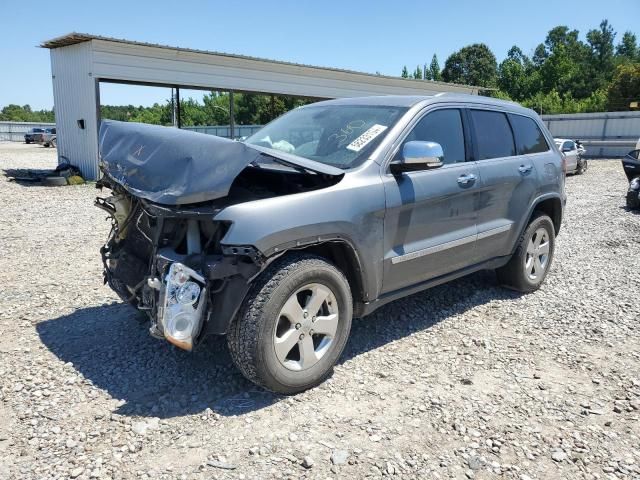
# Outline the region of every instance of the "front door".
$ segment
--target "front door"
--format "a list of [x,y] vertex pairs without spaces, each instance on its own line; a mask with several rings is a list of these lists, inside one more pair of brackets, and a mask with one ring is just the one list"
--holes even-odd
[[[473,263],[476,234],[476,215],[475,206],[479,175],[476,163],[469,160],[465,146],[465,135],[462,112],[454,107],[431,111],[421,118],[403,142],[416,140],[437,142],[443,147],[444,163],[442,167],[430,170],[409,172],[394,176],[389,173],[383,176],[386,200],[386,209],[384,227],[384,266],[383,293],[391,292],[460,269]],[[398,151],[401,156],[402,144]]]

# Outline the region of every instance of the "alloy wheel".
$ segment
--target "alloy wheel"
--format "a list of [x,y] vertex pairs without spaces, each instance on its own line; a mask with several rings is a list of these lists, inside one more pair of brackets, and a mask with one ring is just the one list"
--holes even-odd
[[273,339],[276,356],[282,365],[289,370],[300,371],[309,369],[319,362],[332,346],[336,335],[339,321],[338,304],[334,294],[327,286],[317,283],[313,283],[301,287],[289,297],[279,313]]
[[549,234],[545,228],[538,228],[529,240],[525,260],[525,271],[531,281],[535,281],[542,277],[545,271],[549,261],[549,248],[550,250]]

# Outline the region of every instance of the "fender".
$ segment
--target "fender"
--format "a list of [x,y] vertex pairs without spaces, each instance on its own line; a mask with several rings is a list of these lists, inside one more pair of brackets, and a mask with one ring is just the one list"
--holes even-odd
[[557,219],[555,219],[553,215],[550,215],[554,224],[556,235],[559,233],[563,215],[564,207],[566,200],[561,197],[561,195],[556,192],[548,192],[550,193],[542,194],[534,199],[528,209],[527,214],[523,216],[521,222],[516,231],[517,233],[511,250],[511,254],[514,253],[518,245],[518,241],[524,233],[534,212],[541,203],[551,199],[558,200],[560,204],[560,211]]

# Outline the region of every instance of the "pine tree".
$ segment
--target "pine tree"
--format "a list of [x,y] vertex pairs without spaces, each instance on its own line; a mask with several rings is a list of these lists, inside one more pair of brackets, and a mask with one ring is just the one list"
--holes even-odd
[[438,60],[436,54],[434,54],[432,58],[430,66],[428,71],[431,79],[437,81],[441,81],[442,79]]
[[404,78],[408,78],[409,76],[408,70],[406,65],[405,65],[402,70],[401,77]]

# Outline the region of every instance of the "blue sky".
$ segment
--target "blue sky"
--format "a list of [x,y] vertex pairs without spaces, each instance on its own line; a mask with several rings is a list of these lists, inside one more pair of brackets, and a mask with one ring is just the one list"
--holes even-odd
[[[519,2],[512,0],[386,1],[336,0],[238,1],[187,0],[166,2],[142,0],[75,1],[57,0],[53,3],[9,2],[0,15],[0,106],[10,103],[29,104],[36,108],[51,108],[53,101],[48,51],[36,47],[42,41],[73,31],[83,32],[175,46],[242,54],[274,59],[398,76],[405,63],[411,71],[418,63],[429,62],[433,53],[437,53],[441,66],[450,53],[470,43],[485,42],[500,61],[512,45],[516,44],[529,54],[553,26],[564,25],[578,29],[583,37],[587,30],[596,27],[606,17],[618,32],[617,40],[628,29],[640,36],[637,24],[640,13],[640,0],[581,0]],[[145,87],[103,86],[101,98],[104,104],[150,104],[168,97],[168,90]]]

